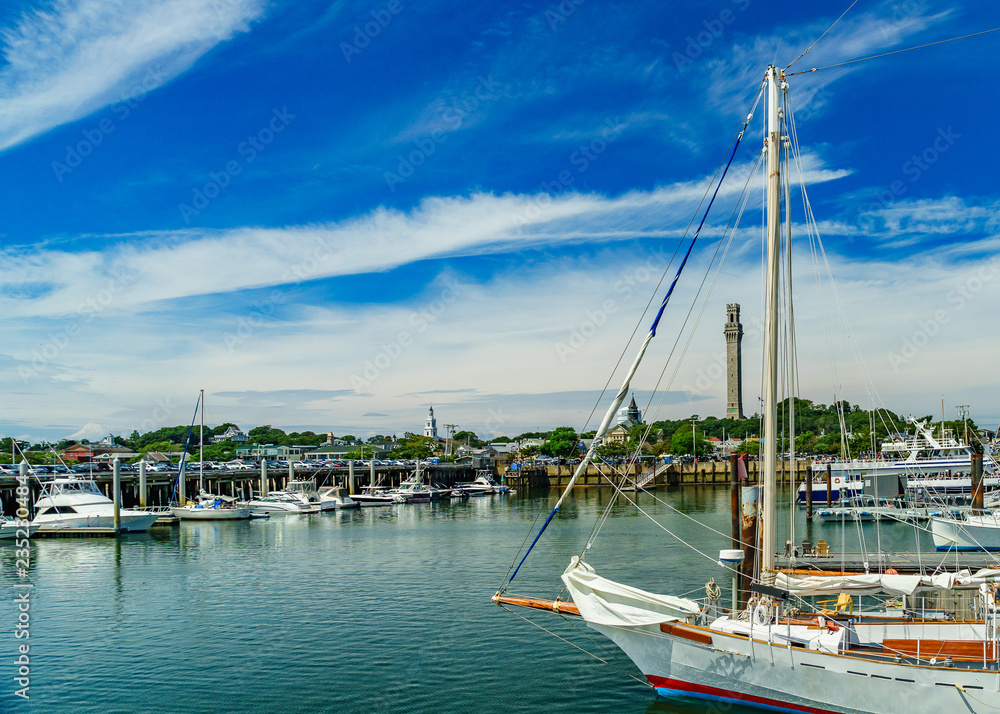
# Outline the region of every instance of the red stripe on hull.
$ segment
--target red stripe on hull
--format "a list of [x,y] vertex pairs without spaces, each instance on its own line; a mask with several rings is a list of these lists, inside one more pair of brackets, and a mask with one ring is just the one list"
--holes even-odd
[[653,675],[645,675],[654,687],[690,693],[694,695],[698,695],[745,702],[756,705],[814,714],[836,714],[831,710],[827,710],[743,693],[690,683],[675,679],[660,677]]

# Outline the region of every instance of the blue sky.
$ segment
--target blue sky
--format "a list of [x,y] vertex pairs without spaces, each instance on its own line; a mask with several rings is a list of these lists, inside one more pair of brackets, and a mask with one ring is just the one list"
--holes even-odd
[[[681,2],[619,3],[567,0],[563,3],[337,2],[238,0],[65,0],[0,6],[0,169],[3,173],[0,378],[5,396],[0,432],[34,438],[95,437],[187,422],[199,389],[206,389],[208,421],[368,434],[419,430],[430,402],[444,422],[487,435],[585,422],[731,138],[746,115],[768,62],[785,66],[827,28],[848,3]],[[802,395],[827,404],[835,395],[922,415],[970,403],[972,416],[988,427],[1000,420],[995,331],[1000,279],[997,207],[998,34],[790,78],[806,182],[837,287],[813,291],[807,245],[797,264],[798,326]],[[753,204],[708,298],[694,310],[703,316],[655,418],[723,413],[726,392],[717,367],[726,303],[740,302],[748,326],[761,314],[760,231]],[[794,69],[822,66],[1000,26],[1000,9],[989,3],[860,2]],[[698,248],[636,390],[645,405],[714,250],[711,240]],[[744,373],[746,410],[754,412],[760,379],[760,342],[748,327]],[[758,112],[733,169],[746,171],[761,146]],[[708,234],[717,236],[735,200],[735,184],[725,192]]]

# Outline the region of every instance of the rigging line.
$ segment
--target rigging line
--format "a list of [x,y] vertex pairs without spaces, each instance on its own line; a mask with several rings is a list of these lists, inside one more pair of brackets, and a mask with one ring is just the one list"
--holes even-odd
[[857,0],[854,0],[851,4],[827,29],[823,34],[812,43],[809,47],[790,63],[785,67],[783,71],[786,71],[793,65],[805,56],[819,41],[823,39],[844,16],[857,4]]
[[938,45],[1000,31],[1000,27],[995,28],[948,39],[925,44],[852,60],[826,66],[787,74],[786,76],[794,76],[843,66],[897,54]]
[[[202,398],[201,392],[196,403],[194,412],[187,436],[185,442],[185,446],[179,464],[178,477],[174,484],[174,490],[171,496],[171,501],[173,501],[175,496],[179,493],[180,479],[186,476],[184,472],[184,468],[187,455],[187,449],[192,435],[194,423],[197,419],[199,406]],[[179,504],[183,506],[185,504]]]
[[[738,226],[750,197],[749,188],[762,164],[763,155],[759,154],[749,173],[740,198],[737,202],[738,212],[734,221],[731,215],[729,224],[725,230],[729,231],[729,226]],[[666,388],[661,391],[661,397],[654,412],[658,414],[663,405],[668,391],[674,382],[692,341],[694,328],[693,326],[687,340],[682,348],[678,359],[674,363],[674,369],[666,384]],[[659,391],[667,370],[681,341],[681,337],[694,308],[694,302],[679,331],[677,337],[654,386],[654,392]],[[723,256],[723,262],[735,236],[735,228],[730,234],[729,242]],[[721,267],[720,263],[710,290],[714,289]],[[696,321],[700,322],[707,301],[707,297]]]
[[[585,422],[581,433],[585,433],[599,406],[611,382],[639,329],[669,270],[692,226],[725,161],[724,157],[713,174],[712,179],[708,184],[680,239],[677,243],[670,260],[664,269],[642,313],[638,319],[628,341],[622,350],[602,390]],[[766,86],[766,82],[762,82],[751,108],[746,121],[727,147],[727,152],[734,143],[738,144],[747,125],[754,113]]]
[[[617,409],[627,392],[631,379],[638,367],[646,347],[655,335],[657,327],[678,281],[687,263],[707,218],[731,165],[751,117],[748,117],[744,122],[732,145],[732,151],[697,229],[662,302],[648,334],[615,401],[610,409]],[[502,588],[512,582],[520,568],[560,507],[568,492],[572,487],[576,478],[575,473],[564,492],[506,583]],[[591,446],[591,451],[595,450],[607,429],[611,416],[610,412],[605,418]],[[587,456],[578,468],[577,474],[581,468],[586,468]]]

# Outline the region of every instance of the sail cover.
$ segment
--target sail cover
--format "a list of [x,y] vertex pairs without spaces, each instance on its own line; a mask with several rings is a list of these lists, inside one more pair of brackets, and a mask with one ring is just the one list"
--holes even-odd
[[593,567],[573,555],[570,565],[562,575],[562,579],[581,615],[588,622],[604,625],[618,626],[623,625],[647,625],[689,618],[700,611],[698,603],[688,599],[652,593],[612,581],[597,575]]
[[835,594],[842,592],[858,594],[873,594],[882,592],[894,595],[911,595],[919,589],[949,590],[955,587],[972,587],[982,583],[1000,580],[1000,570],[990,569],[982,569],[973,574],[968,570],[963,570],[932,575],[909,575],[876,573],[866,574],[851,574],[827,576],[823,575],[796,575],[780,572],[776,573],[774,586],[800,596]]

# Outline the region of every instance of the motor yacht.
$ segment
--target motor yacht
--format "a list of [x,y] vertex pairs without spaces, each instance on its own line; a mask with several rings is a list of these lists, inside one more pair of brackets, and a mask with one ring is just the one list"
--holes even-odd
[[[114,502],[103,494],[92,479],[69,476],[55,478],[42,484],[42,492],[35,504],[36,514],[32,522],[41,533],[90,528],[97,529],[114,528]],[[120,532],[145,532],[159,517],[161,513],[135,509],[119,508]]]
[[360,504],[349,496],[347,489],[341,486],[330,486],[319,489],[319,496],[324,510],[330,510],[354,508],[358,508]]

